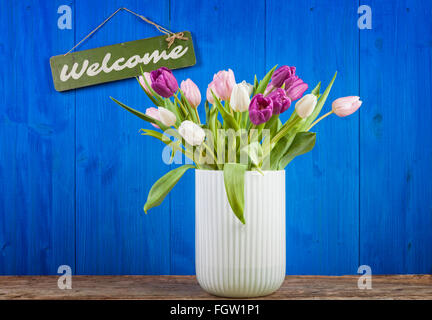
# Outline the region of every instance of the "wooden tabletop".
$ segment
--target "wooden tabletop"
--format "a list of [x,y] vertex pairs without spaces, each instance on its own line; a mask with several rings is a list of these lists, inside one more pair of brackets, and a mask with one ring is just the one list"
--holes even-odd
[[[222,299],[208,294],[199,287],[195,276],[72,276],[72,290],[60,290],[57,285],[58,276],[0,276],[0,299],[163,299]],[[283,285],[280,290],[273,294],[259,299],[432,299],[432,275],[395,275],[387,276],[373,275],[372,280],[372,290],[359,290],[357,284],[359,276],[340,276],[336,277],[322,276],[287,276]]]

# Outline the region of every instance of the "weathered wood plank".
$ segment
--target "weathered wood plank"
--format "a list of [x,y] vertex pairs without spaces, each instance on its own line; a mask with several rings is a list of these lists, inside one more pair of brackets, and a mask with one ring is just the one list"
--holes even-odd
[[[358,266],[358,221],[359,213],[358,141],[359,137],[358,114],[342,119],[334,115],[319,123],[312,131],[317,132],[317,140],[315,148],[307,154],[297,158],[286,167],[287,274],[304,274],[339,275],[356,273]],[[298,75],[309,84],[310,91],[321,80],[323,92],[336,70],[338,75],[322,113],[330,111],[332,101],[337,97],[358,94],[358,53],[357,2],[344,0],[326,1],[300,1],[296,2],[267,0],[266,57],[267,68],[284,64],[296,66]],[[294,109],[294,103],[282,118],[286,119]]]
[[[32,276],[18,277],[2,276],[0,280],[0,299],[141,299],[156,299],[160,300],[171,299],[222,299],[205,293],[199,286],[194,276],[73,276],[72,290],[60,290],[57,286],[58,277],[50,276]],[[394,275],[392,276],[373,276],[372,290],[360,290],[357,286],[358,276],[339,276],[335,277],[323,276],[287,276],[285,281],[280,290],[273,294],[259,299],[381,299],[432,299],[432,275]]]
[[373,9],[373,29],[360,31],[361,53],[361,94],[365,103],[360,110],[361,127],[360,146],[361,211],[360,224],[360,262],[371,266],[373,274],[410,273],[432,273],[432,125],[432,99],[430,94],[432,87],[432,56],[431,52],[432,40],[432,2],[408,0],[395,2],[389,1],[372,1],[368,3]]
[[[161,151],[163,147],[156,139],[141,136],[138,132],[140,128],[149,126],[146,122],[128,113],[110,100],[110,95],[127,104],[143,111],[152,105],[134,78],[77,90],[76,97],[76,167],[76,171],[77,270],[77,274],[169,274],[169,201],[165,202],[145,215],[143,209],[147,194],[154,182],[167,171],[165,165],[161,164]],[[131,0],[123,1],[115,1],[106,2],[86,1],[77,2],[76,17],[77,39],[86,34],[113,12],[115,8],[123,6],[145,14],[162,25],[168,25],[168,1],[158,1],[149,6],[145,3]],[[85,49],[159,35],[153,27],[127,12],[120,12],[109,21],[97,34],[82,45],[81,49]]]
[[[57,27],[57,9],[66,2],[59,0],[42,2],[35,0],[29,1],[0,1],[0,62],[1,66],[0,87],[0,274],[56,274],[59,265],[67,264],[73,269],[75,262],[74,193],[75,185],[74,181],[75,95],[73,91],[60,95],[54,89],[50,77],[49,57],[54,52],[62,52],[74,45],[74,30],[62,30]],[[68,1],[69,5],[74,9],[74,1]]]

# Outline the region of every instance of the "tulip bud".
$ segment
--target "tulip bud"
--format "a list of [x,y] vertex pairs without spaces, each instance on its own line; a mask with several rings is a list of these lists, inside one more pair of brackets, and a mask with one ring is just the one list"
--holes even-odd
[[[150,117],[159,121],[160,121],[160,115],[158,109],[153,107],[149,107],[151,108],[147,108],[145,114]],[[161,129],[155,124],[152,123],[150,124],[156,128]]]
[[273,73],[271,80],[271,86],[276,88],[280,88],[285,81],[290,77],[294,75],[296,71],[296,67],[290,67],[285,65],[280,67]]
[[195,109],[200,104],[201,100],[201,94],[198,87],[197,86],[191,79],[187,79],[187,80],[181,82],[181,89],[190,105],[194,107]]
[[347,97],[342,97],[335,100],[332,104],[332,109],[334,113],[340,117],[344,117],[352,114],[353,113],[361,106],[362,102],[358,96],[349,96]]
[[284,90],[278,87],[275,91],[271,92],[268,96],[273,102],[273,114],[279,114],[284,112],[289,108],[291,104],[291,100],[286,94]]
[[239,112],[243,112],[248,110],[250,102],[250,93],[251,91],[249,87],[249,86],[251,86],[244,81],[241,83],[237,84],[233,87],[230,99],[230,105],[233,110]]
[[169,110],[163,107],[158,107],[159,116],[160,120],[164,125],[169,127],[174,125],[175,124],[177,119],[176,118],[175,114]]
[[251,96],[253,91],[253,85],[249,83],[247,83],[244,79],[240,84],[247,88],[248,95]]
[[156,70],[155,70],[150,73],[151,81],[151,86],[156,93],[163,97],[167,98],[172,97],[179,87],[176,79],[173,74],[171,70],[165,67],[162,67]]
[[230,99],[231,94],[233,86],[236,85],[234,73],[230,68],[228,71],[223,70],[214,75],[213,80],[208,86],[207,93],[207,99],[210,103],[214,104],[210,90],[212,90],[215,95],[219,98],[225,101]]
[[297,76],[293,76],[289,78],[284,82],[287,96],[290,97],[291,101],[294,101],[300,98],[303,94],[308,88],[308,85],[301,79]]
[[210,83],[209,85],[206,92],[206,98],[210,104],[214,104],[214,99],[212,94],[211,92],[212,90],[215,95],[217,94],[214,92],[214,88],[210,86],[212,85]]
[[301,98],[295,105],[295,109],[298,115],[302,118],[306,118],[312,114],[317,103],[317,97],[313,94],[307,94]]
[[257,94],[252,100],[249,107],[249,116],[250,120],[253,124],[258,125],[267,122],[271,117],[273,113],[273,101],[269,97],[265,97],[261,94]]
[[202,144],[205,138],[205,133],[203,129],[199,126],[193,122],[188,120],[184,120],[186,121],[183,121],[178,129],[179,134],[180,134],[185,141],[192,146],[197,146]]
[[151,93],[144,80],[144,78],[145,76],[145,79],[149,85],[150,87],[152,83],[150,73],[148,72],[144,72],[144,77],[143,76],[139,76],[139,81],[143,89],[149,94],[151,94]]

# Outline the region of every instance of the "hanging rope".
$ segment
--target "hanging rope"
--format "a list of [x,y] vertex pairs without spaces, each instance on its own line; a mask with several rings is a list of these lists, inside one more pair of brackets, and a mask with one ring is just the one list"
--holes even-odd
[[107,22],[115,15],[120,11],[124,10],[136,16],[144,21],[149,24],[153,25],[158,31],[167,35],[168,37],[165,39],[168,43],[168,49],[174,43],[175,39],[188,40],[188,38],[184,36],[184,32],[174,33],[141,15],[140,15],[135,12],[124,7],[120,7],[114,12],[98,26],[66,53],[65,52],[64,57],[76,48],[82,43],[90,37]]

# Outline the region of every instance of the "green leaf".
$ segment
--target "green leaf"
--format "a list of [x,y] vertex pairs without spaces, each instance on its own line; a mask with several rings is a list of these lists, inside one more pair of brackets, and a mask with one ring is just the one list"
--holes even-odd
[[231,208],[238,219],[245,225],[244,212],[244,186],[245,174],[247,167],[246,165],[235,163],[226,163],[224,166],[224,180],[225,188],[228,200],[230,204]]
[[320,96],[320,92],[321,82],[319,82],[317,86],[311,91],[311,94],[315,95],[318,98]]
[[151,136],[159,140],[165,144],[171,147],[171,155],[170,160],[171,162],[174,157],[176,152],[179,151],[186,155],[190,157],[191,155],[186,152],[185,151],[181,146],[181,139],[176,138],[178,139],[176,141],[172,141],[169,137],[160,132],[152,130],[146,129],[140,129],[142,135],[149,136]]
[[148,122],[153,123],[159,126],[160,129],[164,131],[170,127],[168,127],[166,126],[159,121],[142,113],[141,112],[130,107],[129,107],[121,102],[110,96],[111,99],[120,106],[136,116]]
[[268,83],[269,83],[274,72],[277,67],[277,65],[275,65],[266,75],[259,83],[259,84],[255,92],[255,94],[264,93],[264,92],[267,87]]
[[311,115],[307,118],[302,128],[304,129],[308,128],[317,117],[320,113],[328,96],[337,75],[336,71],[331,81],[318,101],[318,102],[314,110]]
[[146,214],[148,210],[152,208],[160,205],[166,196],[172,189],[187,170],[196,166],[190,165],[184,165],[170,171],[159,179],[152,187],[150,191],[146,202],[143,208]]
[[257,167],[257,168],[261,167],[263,152],[261,144],[259,142],[255,141],[246,146],[243,147],[241,151],[246,154],[247,154],[251,161],[253,165]]
[[312,150],[315,144],[316,138],[316,133],[312,132],[298,132],[295,136],[287,151],[280,160],[279,165],[279,170],[284,169],[294,158],[298,156],[306,153]]
[[222,105],[219,99],[213,92],[211,89],[211,94],[213,95],[214,101],[216,103],[214,103],[217,109],[220,113],[225,123],[227,124],[228,128],[232,128],[236,131],[240,130],[239,129],[239,126],[234,117],[229,113],[228,113]]
[[181,89],[179,89],[181,97],[181,104],[182,102],[183,106],[186,106],[186,109],[191,116],[193,122],[198,124],[198,119],[196,115],[195,110],[189,103]]
[[[139,80],[139,77],[136,77],[136,79],[138,82],[140,86],[144,92],[153,103],[157,106],[158,106],[159,102],[150,94],[149,94]],[[145,82],[147,83],[146,80]]]
[[292,142],[294,137],[292,136],[288,136],[288,135],[283,137],[279,140],[271,151],[270,154],[270,162],[271,170],[278,170],[279,168],[279,164],[280,160],[288,150]]
[[205,121],[206,123],[210,123],[210,109],[208,101],[206,100],[204,105],[205,107],[205,111],[206,117]]
[[259,84],[256,74],[254,77],[254,85],[253,87],[252,96],[254,96],[256,92],[257,88]]
[[282,125],[282,124],[279,118],[279,114],[275,114],[277,115],[273,115],[265,124],[264,130],[265,129],[271,130],[270,131],[270,137],[273,137],[278,131]]

